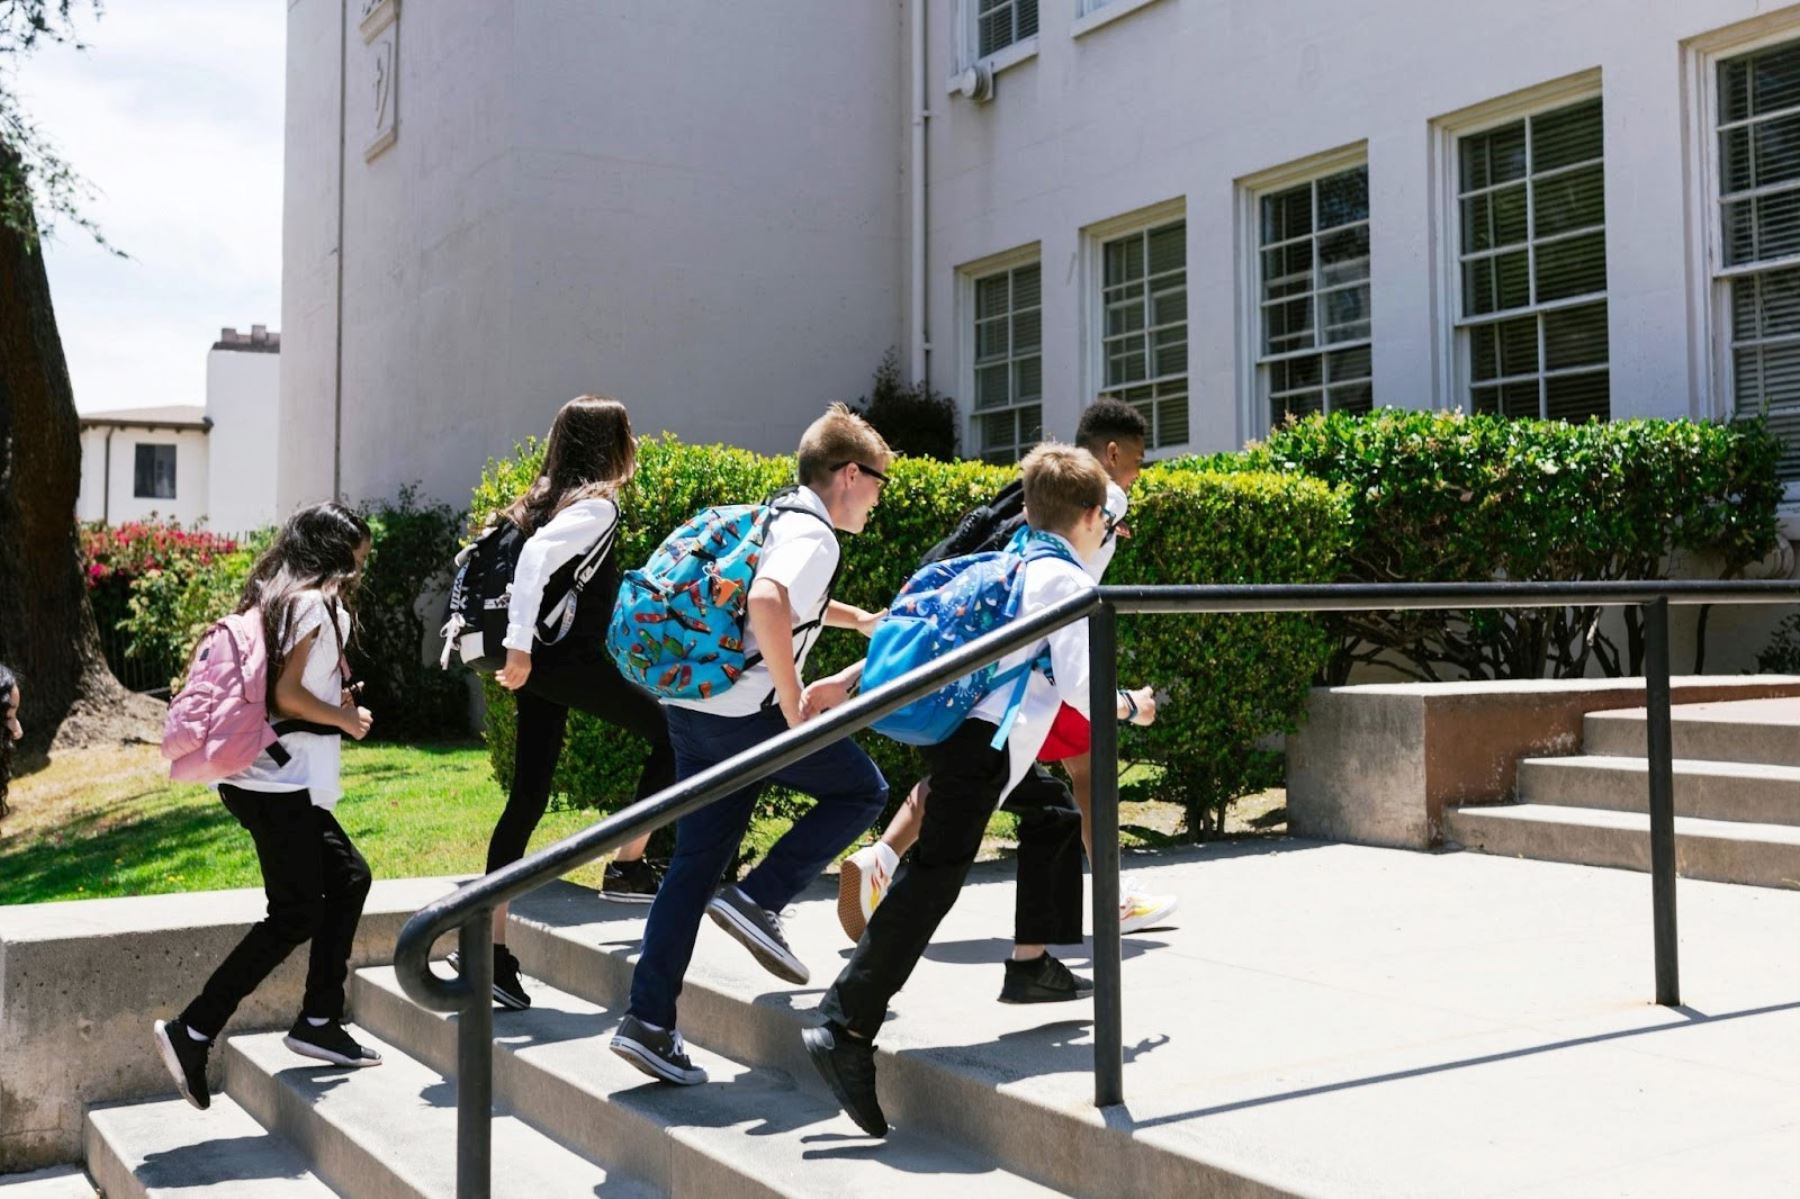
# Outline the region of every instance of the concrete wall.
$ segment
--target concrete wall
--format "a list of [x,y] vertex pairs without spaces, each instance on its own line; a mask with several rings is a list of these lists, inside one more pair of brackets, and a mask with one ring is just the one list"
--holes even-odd
[[[82,520],[107,520],[113,523],[159,517],[191,525],[205,519],[208,513],[209,434],[203,431],[144,428],[91,428],[82,430],[82,475],[76,515]],[[176,496],[171,499],[139,498],[134,495],[135,448],[139,444],[176,445]],[[110,489],[106,483],[110,460]],[[110,434],[110,455],[106,445]]]
[[275,353],[214,348],[208,353],[206,409],[214,423],[210,433],[208,497],[210,526],[220,532],[241,533],[273,523],[277,520],[275,464],[278,456],[280,355]]
[[1598,71],[1604,99],[1609,308],[1613,416],[1702,416],[1723,413],[1691,315],[1688,187],[1694,159],[1683,145],[1683,41],[1775,10],[1800,34],[1796,8],[1754,0],[1518,0],[1498,6],[1465,0],[1396,0],[1351,6],[1326,0],[1153,0],[1111,0],[1124,16],[1074,37],[1076,0],[1042,0],[1036,55],[998,72],[995,99],[983,104],[946,94],[946,82],[958,67],[956,17],[964,0],[923,0],[929,4],[930,201],[929,236],[932,381],[961,398],[967,382],[956,268],[1033,242],[1042,245],[1047,432],[1067,437],[1090,394],[1092,285],[1084,280],[1084,229],[1149,205],[1184,198],[1187,216],[1192,450],[1230,450],[1266,431],[1266,417],[1245,399],[1254,365],[1245,348],[1240,180],[1334,149],[1366,142],[1371,197],[1375,402],[1409,407],[1468,406],[1443,358],[1444,297],[1438,278],[1433,120],[1577,73]]
[[[345,188],[341,492],[353,499],[380,497],[415,479],[432,495],[461,504],[485,459],[546,428],[557,406],[581,390],[614,393],[632,406],[639,430],[784,450],[827,401],[856,398],[899,329],[899,14],[885,6],[787,0],[746,7],[673,0],[653,6],[561,0],[530,5],[463,1],[404,6],[399,19],[398,136],[391,148],[364,162],[363,35],[351,28]],[[297,0],[290,6],[279,507],[331,493],[337,322],[338,2]]]

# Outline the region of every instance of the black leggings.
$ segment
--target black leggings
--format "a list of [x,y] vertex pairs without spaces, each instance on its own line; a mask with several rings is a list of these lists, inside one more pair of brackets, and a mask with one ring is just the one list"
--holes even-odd
[[531,836],[547,808],[554,772],[562,749],[569,709],[577,709],[649,742],[651,751],[637,782],[636,799],[668,787],[675,780],[674,758],[661,705],[648,691],[620,675],[613,663],[602,654],[561,655],[548,652],[538,655],[526,685],[514,694],[517,714],[514,773],[508,801],[491,837],[486,868],[490,872],[522,858]]

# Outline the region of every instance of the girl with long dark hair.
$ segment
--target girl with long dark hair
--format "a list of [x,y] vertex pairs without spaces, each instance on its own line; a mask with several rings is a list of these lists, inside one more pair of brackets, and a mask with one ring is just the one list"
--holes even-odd
[[210,1104],[205,1062],[211,1045],[237,1007],[296,946],[312,941],[302,1010],[284,1041],[298,1054],[342,1066],[377,1066],[380,1055],[356,1041],[342,1025],[349,955],[372,878],[366,863],[332,812],[341,795],[340,748],[343,735],[361,740],[371,727],[371,714],[356,703],[343,656],[353,634],[355,592],[372,541],[368,524],[352,509],[328,501],[295,513],[254,566],[236,611],[259,616],[267,649],[271,716],[278,724],[280,754],[264,753],[247,769],[218,783],[219,799],[253,838],[268,900],[267,915],[249,930],[177,1019],[154,1024],[156,1046],[185,1099],[202,1110]]
[[9,813],[7,802],[15,743],[22,739],[23,733],[18,717],[20,702],[20,688],[15,675],[6,665],[0,663],[0,819]]
[[[598,574],[579,597],[568,632],[552,645],[536,639],[546,582],[617,532],[620,513],[618,492],[636,470],[636,449],[627,409],[616,400],[584,394],[566,403],[553,421],[540,477],[501,514],[527,536],[515,573],[509,606],[506,663],[495,678],[515,695],[517,718],[514,771],[508,801],[490,840],[487,869],[491,872],[520,858],[546,809],[571,707],[583,711],[649,742],[651,753],[637,781],[636,798],[642,798],[673,783],[674,761],[663,711],[655,697],[620,674],[605,651],[605,632],[618,586],[618,569],[609,550]],[[647,836],[623,847],[603,875],[602,896],[624,902],[650,903],[659,885],[656,872],[643,858]],[[506,906],[494,911],[494,996],[504,1006],[521,1010],[531,1003],[520,982],[518,961],[506,946]]]

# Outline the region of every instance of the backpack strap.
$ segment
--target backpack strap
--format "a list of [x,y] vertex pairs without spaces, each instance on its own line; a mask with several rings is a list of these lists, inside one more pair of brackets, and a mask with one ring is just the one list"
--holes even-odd
[[622,515],[615,500],[615,519],[609,528],[584,552],[572,577],[568,591],[552,600],[547,594],[544,602],[550,607],[562,606],[561,616],[554,626],[546,626],[540,615],[534,630],[538,640],[547,645],[559,644],[572,628],[581,595],[607,559],[617,537]]
[[[837,584],[843,571],[844,559],[840,548],[839,558],[825,590],[818,610],[812,619],[792,628],[795,639],[795,662],[799,661],[802,651],[799,646],[805,634],[822,628]],[[775,493],[765,502],[769,512],[765,528],[772,525],[780,515],[791,512],[804,513],[824,523],[834,538],[836,530],[830,519],[804,503],[781,503],[783,499],[795,495],[799,487],[789,487]],[[746,656],[744,669],[746,673],[762,662],[763,656],[759,650]],[[775,692],[773,687],[760,706],[765,710],[778,704]]]

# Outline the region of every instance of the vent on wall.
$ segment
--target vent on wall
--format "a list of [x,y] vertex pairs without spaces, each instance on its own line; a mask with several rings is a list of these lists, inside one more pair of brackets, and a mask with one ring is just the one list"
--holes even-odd
[[992,70],[986,65],[978,63],[965,69],[957,75],[954,82],[956,94],[984,103],[994,97],[994,78]]

